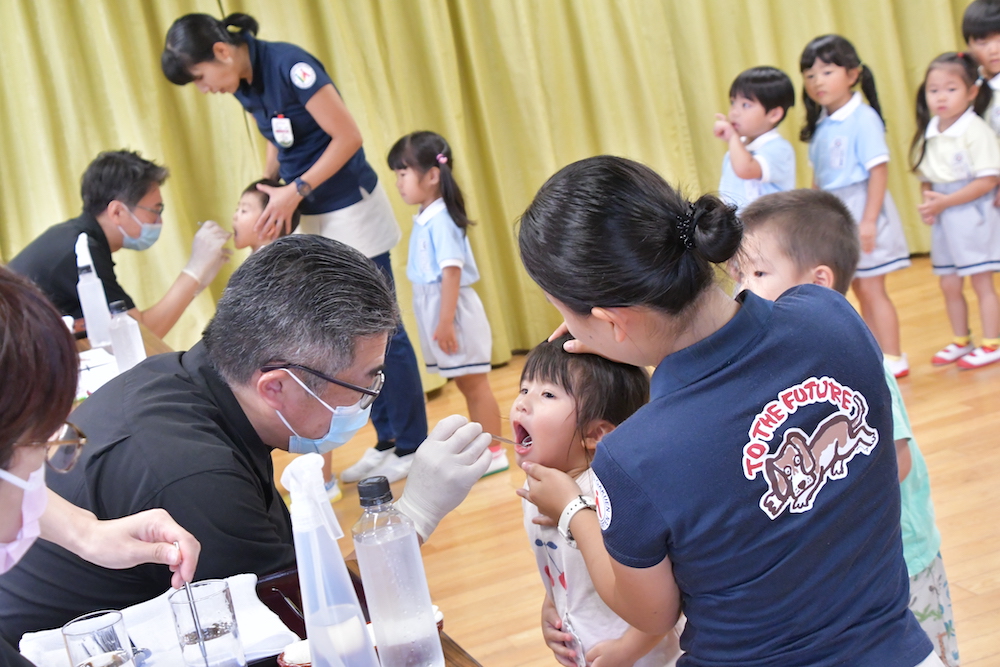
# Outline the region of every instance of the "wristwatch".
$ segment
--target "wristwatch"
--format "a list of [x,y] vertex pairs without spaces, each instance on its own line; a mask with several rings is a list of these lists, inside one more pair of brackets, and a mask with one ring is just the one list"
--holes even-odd
[[310,195],[313,189],[313,188],[310,184],[300,177],[299,177],[294,180],[294,183],[296,186],[297,193],[304,198]]
[[568,504],[564,509],[560,516],[557,526],[558,531],[562,537],[566,540],[568,545],[573,548],[578,548],[569,528],[571,520],[578,512],[584,509],[596,510],[596,505],[594,501],[581,495]]

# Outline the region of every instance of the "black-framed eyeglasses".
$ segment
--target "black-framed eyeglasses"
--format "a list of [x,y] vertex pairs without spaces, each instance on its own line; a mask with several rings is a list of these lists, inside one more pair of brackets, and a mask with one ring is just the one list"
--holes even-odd
[[153,224],[162,223],[162,216],[165,209],[165,205],[161,204],[156,208],[151,208],[138,205],[135,205],[134,208],[143,210],[151,213],[155,215]]
[[306,372],[336,385],[359,392],[363,395],[359,405],[362,410],[370,406],[380,394],[384,381],[384,375],[381,370],[377,371],[371,386],[366,388],[329,376],[321,372],[299,364],[289,363],[264,365],[260,370],[266,372],[283,369],[296,369]]
[[69,472],[75,465],[79,459],[82,448],[87,442],[85,434],[76,426],[69,422],[65,422],[61,428],[47,441],[39,441],[19,444],[18,446],[31,447],[46,447],[46,463],[54,471],[60,473]]

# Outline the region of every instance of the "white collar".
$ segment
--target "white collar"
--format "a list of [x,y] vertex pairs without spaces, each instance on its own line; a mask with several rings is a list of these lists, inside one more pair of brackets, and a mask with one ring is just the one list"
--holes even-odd
[[447,207],[442,197],[437,199],[414,216],[414,223],[422,226],[427,224],[429,221],[443,210],[446,210]]
[[776,128],[773,128],[766,132],[747,144],[746,145],[747,150],[751,150],[758,149],[770,142],[781,137],[780,133],[778,132]]
[[834,121],[841,122],[847,118],[862,105],[862,101],[861,92],[854,92],[850,100],[832,114],[827,115],[825,107],[820,119],[821,121],[824,117],[828,117]]
[[996,91],[1000,89],[1000,73],[988,80],[988,84],[992,90]]
[[972,121],[972,118],[977,115],[971,105],[956,121],[943,132],[939,131],[939,116],[932,117],[925,133],[925,139],[929,139],[941,135],[954,137],[958,137],[962,136]]

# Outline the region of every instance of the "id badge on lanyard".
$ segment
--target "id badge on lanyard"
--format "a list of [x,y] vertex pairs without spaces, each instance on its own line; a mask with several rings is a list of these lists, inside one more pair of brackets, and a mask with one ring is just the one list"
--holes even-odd
[[291,124],[290,119],[286,118],[280,113],[271,119],[271,127],[275,143],[284,148],[292,146],[294,142],[294,137]]

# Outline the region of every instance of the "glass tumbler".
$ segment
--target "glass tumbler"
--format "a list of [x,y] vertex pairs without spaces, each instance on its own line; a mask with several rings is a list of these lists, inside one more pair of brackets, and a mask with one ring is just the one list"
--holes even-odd
[[[189,667],[245,667],[246,663],[227,582],[223,580],[205,580],[188,585],[194,604],[194,616],[186,592],[183,588],[172,592],[168,597],[185,663]],[[204,654],[199,638],[199,628],[204,645]]]
[[76,618],[62,627],[62,633],[71,664],[75,667],[134,667],[132,649],[121,613],[117,611],[96,611]]

